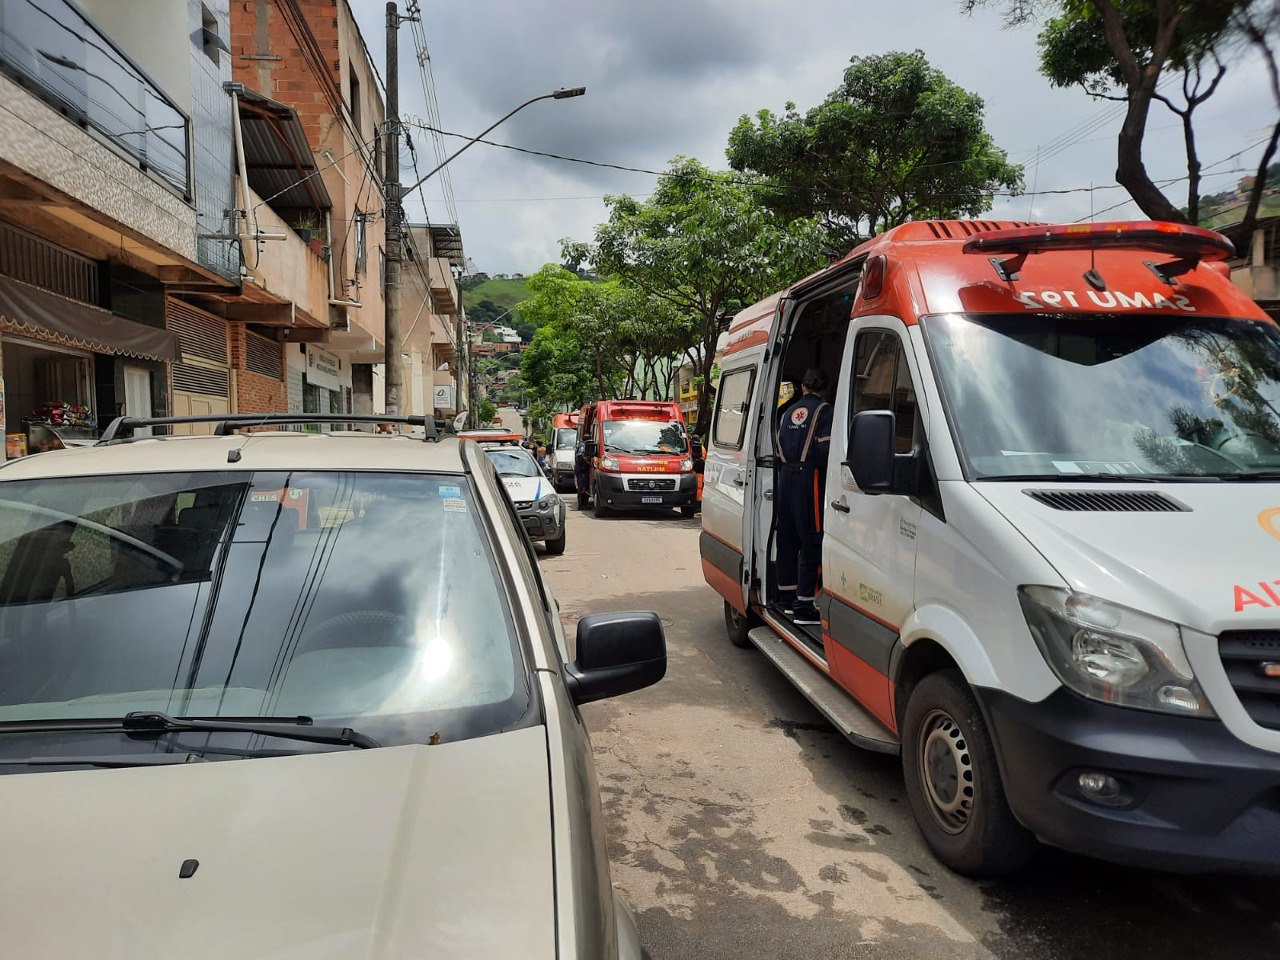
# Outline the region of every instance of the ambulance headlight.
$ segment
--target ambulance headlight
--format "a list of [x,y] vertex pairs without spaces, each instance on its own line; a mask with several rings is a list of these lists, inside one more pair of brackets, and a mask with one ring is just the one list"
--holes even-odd
[[1047,662],[1063,684],[1082,696],[1111,704],[1168,713],[1205,717],[1215,716],[1186,658],[1181,631],[1176,624],[1091,596],[1059,588],[1026,585],[1019,590],[1019,599],[1031,633]]
[[688,473],[693,471],[693,460],[689,458],[685,458],[681,463],[680,468],[681,472]]
[[610,456],[606,455],[601,458],[600,464],[600,468],[605,471],[611,471],[616,472],[620,470],[620,465],[618,460]]

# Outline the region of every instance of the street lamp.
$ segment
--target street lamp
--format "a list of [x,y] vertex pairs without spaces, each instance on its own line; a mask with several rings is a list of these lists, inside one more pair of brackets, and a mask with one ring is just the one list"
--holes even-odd
[[560,100],[583,96],[587,90],[583,85],[579,87],[562,88],[547,94],[535,97],[519,105],[474,137],[468,139],[467,143],[428,172],[413,184],[402,190],[403,194],[410,193],[486,135],[515,114],[534,103],[548,99]]

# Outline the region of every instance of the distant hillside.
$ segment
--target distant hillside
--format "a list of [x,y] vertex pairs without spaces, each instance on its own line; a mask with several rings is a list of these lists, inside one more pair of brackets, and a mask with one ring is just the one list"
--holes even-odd
[[463,294],[464,305],[470,314],[481,301],[488,300],[503,310],[509,309],[530,296],[525,279],[502,279],[490,278],[470,289],[464,289]]
[[[1200,225],[1212,228],[1220,228],[1234,225],[1240,222],[1254,184],[1254,177],[1248,176],[1241,179],[1234,188],[1220,193],[1201,196],[1200,205]],[[1280,164],[1273,164],[1268,168],[1266,184],[1258,213],[1259,218],[1280,214]]]

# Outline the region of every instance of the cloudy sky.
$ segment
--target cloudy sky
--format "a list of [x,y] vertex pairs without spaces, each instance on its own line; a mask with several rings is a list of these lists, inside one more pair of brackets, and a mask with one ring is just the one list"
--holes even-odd
[[[1092,205],[1097,213],[1121,203],[1126,195],[1114,186],[1115,140],[1123,108],[1073,90],[1053,90],[1036,70],[1035,30],[1004,30],[995,10],[965,17],[957,0],[645,0],[428,0],[422,4],[442,130],[474,135],[523,100],[559,87],[586,85],[586,97],[536,103],[497,129],[490,139],[531,149],[655,170],[680,153],[723,168],[726,136],[741,115],[795,101],[802,110],[819,102],[838,82],[851,56],[918,48],[953,80],[985,98],[988,128],[1014,161],[1026,163],[1027,190],[1050,191],[1094,186]],[[492,273],[530,272],[558,256],[560,238],[588,239],[605,213],[603,194],[649,194],[655,177],[539,158],[478,143],[448,167],[466,252],[479,269]],[[1245,56],[1205,107],[1198,131],[1208,193],[1233,185],[1261,148],[1248,149],[1268,133],[1273,113],[1261,64]],[[1090,192],[1026,196],[996,203],[994,216],[1074,221],[1091,214]],[[1155,178],[1185,175],[1178,118],[1155,104],[1147,142],[1148,165]],[[408,25],[401,32],[401,113],[418,119],[430,116]],[[350,0],[378,66],[384,67],[385,4],[379,0]],[[441,180],[432,179],[426,192],[430,220],[451,220]],[[414,131],[423,173],[433,165],[434,146],[424,132]],[[1134,216],[1137,207],[1122,203],[1106,215]],[[405,202],[411,219],[423,213],[416,195]],[[464,141],[444,138],[450,152]]]

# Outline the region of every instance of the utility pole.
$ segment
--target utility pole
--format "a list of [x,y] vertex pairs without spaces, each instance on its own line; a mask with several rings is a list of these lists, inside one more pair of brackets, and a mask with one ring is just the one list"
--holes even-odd
[[401,220],[401,190],[399,181],[398,32],[401,20],[395,2],[388,2],[386,6],[386,101],[384,203],[386,234],[385,264],[383,290],[385,313],[385,412],[391,416],[399,415],[403,366],[401,358],[400,307],[400,279],[402,255]]

